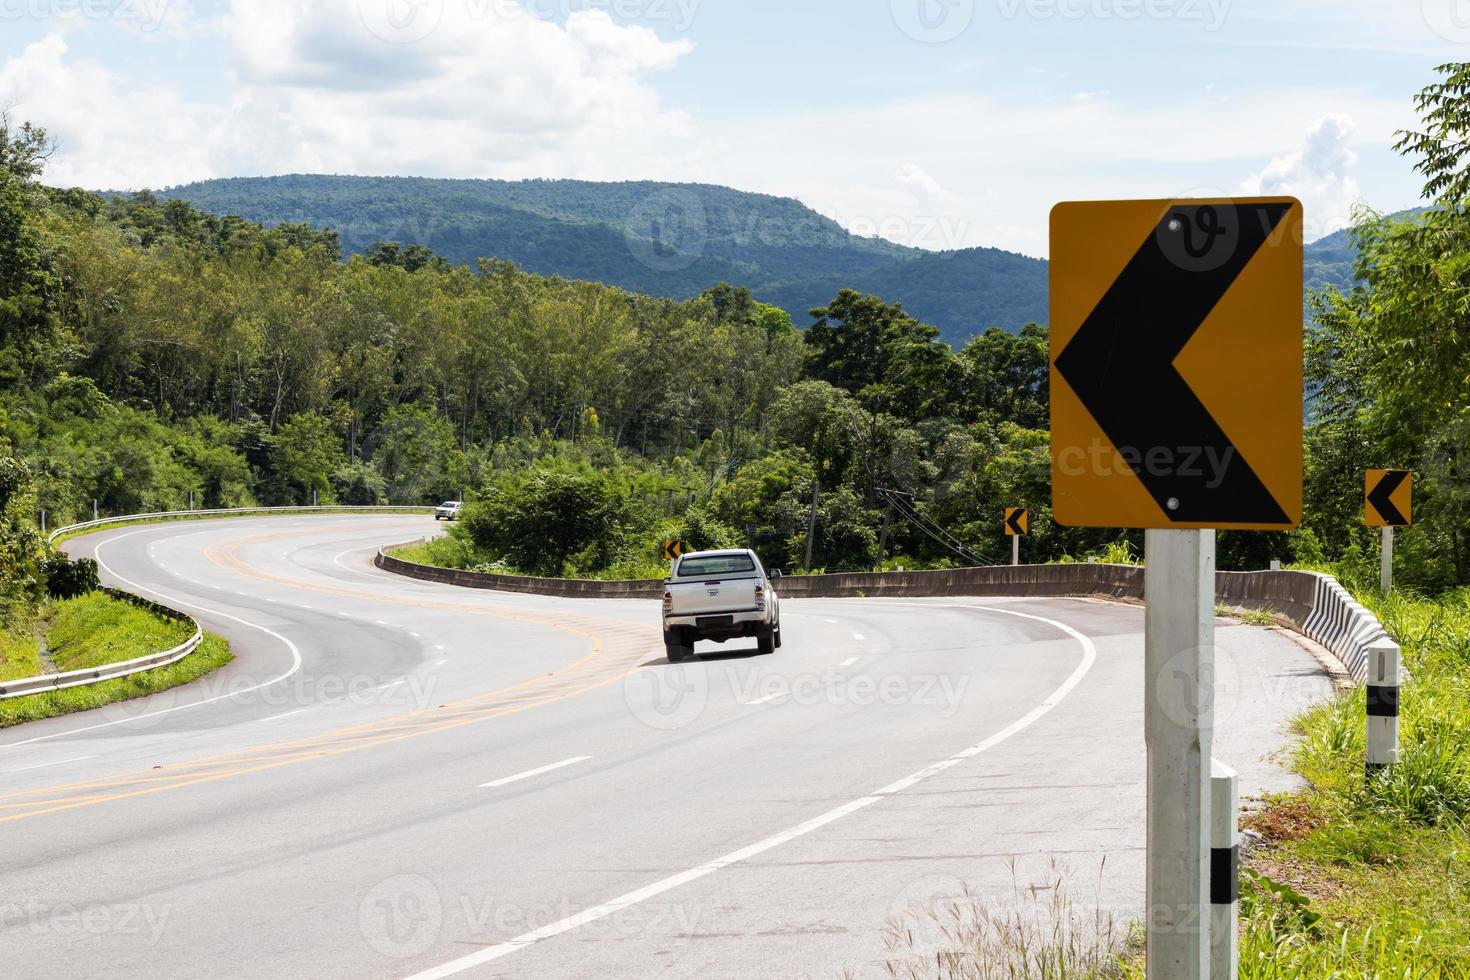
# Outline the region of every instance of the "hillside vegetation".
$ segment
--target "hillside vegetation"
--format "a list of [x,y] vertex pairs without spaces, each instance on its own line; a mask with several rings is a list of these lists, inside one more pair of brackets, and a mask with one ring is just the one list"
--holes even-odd
[[[687,301],[721,281],[749,288],[756,299],[785,309],[800,327],[844,287],[880,296],[941,329],[941,338],[957,348],[992,325],[1014,333],[1027,323],[1047,321],[1047,267],[1044,261],[989,247],[930,252],[854,235],[797,201],[706,185],[641,182],[601,183],[559,180],[509,181],[303,175],[206,181],[170,189],[162,197],[183,199],[214,215],[237,215],[269,227],[284,223],[334,229],[348,254],[369,254],[380,241],[421,245],[455,263],[473,265],[481,258],[504,259],[531,273],[600,282],[637,292]],[[1354,253],[1347,233],[1338,233],[1308,247],[1308,288],[1351,288]]]

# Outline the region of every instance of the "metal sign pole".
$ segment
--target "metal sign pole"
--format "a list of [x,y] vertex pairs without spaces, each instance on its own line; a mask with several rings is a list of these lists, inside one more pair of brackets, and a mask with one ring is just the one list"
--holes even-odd
[[1020,536],[1012,536],[1012,566],[1020,566]]
[[1394,542],[1394,527],[1385,525],[1382,530],[1381,571],[1381,590],[1386,595],[1391,592]]
[[1145,538],[1145,663],[1145,730],[1147,750],[1147,971],[1148,980],[1207,980],[1210,966],[1209,922],[1211,749],[1213,713],[1215,577],[1215,532],[1208,530],[1147,530]]

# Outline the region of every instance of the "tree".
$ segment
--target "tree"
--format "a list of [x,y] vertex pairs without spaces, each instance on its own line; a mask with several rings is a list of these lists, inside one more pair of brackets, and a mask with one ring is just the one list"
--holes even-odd
[[476,546],[509,562],[516,569],[534,575],[563,576],[574,562],[581,573],[597,572],[610,564],[613,543],[627,518],[628,502],[608,476],[588,469],[569,470],[547,465],[503,477],[482,491],[479,501],[467,506],[463,522],[464,529]]
[[841,388],[862,399],[871,412],[887,411],[909,420],[916,420],[927,406],[946,401],[946,375],[951,366],[951,350],[938,340],[940,331],[909,316],[899,304],[887,305],[879,298],[843,289],[828,307],[810,311],[816,322],[805,332],[809,376]]
[[45,130],[27,121],[15,128],[8,110],[0,110],[0,169],[7,172],[23,184],[31,183],[42,175],[46,163],[55,150],[55,143]]
[[382,424],[377,454],[380,471],[387,482],[389,495],[393,503],[428,502],[457,495],[458,489],[450,484],[451,469],[462,456],[451,425],[429,407],[417,404],[399,405],[389,411]]
[[297,414],[281,426],[274,439],[276,469],[299,495],[299,503],[311,504],[314,491],[319,503],[335,503],[332,478],[346,463],[339,439],[328,420],[318,415]]

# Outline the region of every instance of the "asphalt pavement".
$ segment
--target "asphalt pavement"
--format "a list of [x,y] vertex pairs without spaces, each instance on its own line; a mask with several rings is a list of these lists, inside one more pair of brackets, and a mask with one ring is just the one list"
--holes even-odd
[[[692,977],[885,977],[892,919],[969,896],[1007,910],[1064,887],[1085,923],[1106,915],[1122,925],[1141,916],[1144,848],[1142,607],[1082,599],[904,599],[784,600],[784,648],[763,658],[747,642],[699,646],[700,660],[676,666],[664,662],[656,602],[560,599],[451,588],[389,575],[370,565],[376,547],[435,532],[431,519],[353,515],[184,522],[119,528],[71,541],[67,550],[100,558],[104,580],[185,610],[231,641],[238,659],[208,679],[152,698],[0,731],[0,964],[14,977]],[[1218,631],[1216,756],[1240,770],[1244,795],[1292,785],[1275,758],[1288,743],[1286,722],[1332,688],[1312,656],[1283,633],[1222,621]],[[928,950],[938,938],[919,925],[914,942]]]

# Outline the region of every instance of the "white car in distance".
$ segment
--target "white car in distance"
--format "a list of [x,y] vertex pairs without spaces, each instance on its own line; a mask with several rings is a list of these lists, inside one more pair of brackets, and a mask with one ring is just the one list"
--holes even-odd
[[463,505],[461,501],[448,501],[443,503],[437,508],[435,513],[436,521],[457,521],[460,517]]
[[722,643],[741,637],[755,637],[761,654],[769,654],[782,645],[779,600],[772,580],[781,577],[778,569],[768,575],[756,553],[748,549],[688,553],[676,560],[666,584],[663,599],[663,629],[668,662],[677,663],[692,657],[694,644],[701,639]]

